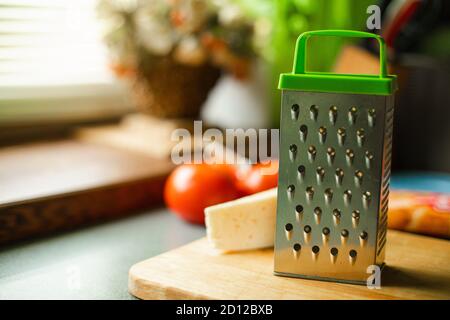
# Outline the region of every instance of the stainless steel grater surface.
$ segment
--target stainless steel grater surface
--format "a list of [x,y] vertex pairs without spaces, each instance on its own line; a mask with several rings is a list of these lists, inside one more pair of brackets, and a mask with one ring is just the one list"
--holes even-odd
[[275,274],[281,275],[358,283],[365,283],[370,274],[366,269],[372,265],[383,265],[386,240],[394,95],[315,92],[282,88],[281,132],[277,219],[275,246]]

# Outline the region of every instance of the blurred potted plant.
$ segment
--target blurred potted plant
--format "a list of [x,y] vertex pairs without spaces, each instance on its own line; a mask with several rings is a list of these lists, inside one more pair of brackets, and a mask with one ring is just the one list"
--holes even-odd
[[253,19],[245,16],[239,6],[230,1],[220,0],[101,0],[98,8],[105,27],[104,37],[110,49],[112,60],[112,68],[118,76],[127,78],[131,83],[136,104],[143,112],[155,116],[169,118],[196,117],[210,89],[214,86],[222,71],[230,72],[238,78],[247,77],[250,62],[257,54],[255,47],[255,31]]

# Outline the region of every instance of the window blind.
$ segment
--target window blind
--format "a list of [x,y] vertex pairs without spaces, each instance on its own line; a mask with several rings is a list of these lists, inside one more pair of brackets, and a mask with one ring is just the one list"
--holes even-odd
[[97,117],[101,114],[122,112],[126,108],[125,87],[115,80],[108,67],[107,51],[101,40],[101,26],[96,17],[96,0],[0,0],[0,123],[29,120],[68,117]]

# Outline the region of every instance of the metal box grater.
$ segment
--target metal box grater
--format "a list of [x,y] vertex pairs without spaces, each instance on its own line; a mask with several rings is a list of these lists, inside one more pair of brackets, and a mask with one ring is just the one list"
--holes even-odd
[[[280,134],[280,159],[274,269],[276,275],[365,284],[369,274],[367,268],[372,265],[383,266],[386,239],[391,153],[394,95],[396,88],[396,77],[387,75],[384,40],[376,35],[364,32],[335,30],[325,30],[304,33],[297,39],[293,73],[280,75],[279,87],[282,91],[282,100]],[[305,72],[306,44],[310,36],[370,37],[378,40],[380,47],[380,75],[341,75]]]

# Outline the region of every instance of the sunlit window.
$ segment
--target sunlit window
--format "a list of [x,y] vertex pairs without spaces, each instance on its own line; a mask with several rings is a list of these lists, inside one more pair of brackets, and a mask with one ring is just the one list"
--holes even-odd
[[[92,116],[99,107],[110,109],[118,106],[117,96],[124,92],[114,78],[108,67],[107,51],[101,40],[100,24],[96,16],[96,0],[0,0],[0,122],[22,120],[27,117],[36,118],[36,115],[46,118],[54,116],[60,117],[63,111],[72,116],[86,117],[88,111]],[[65,103],[57,108],[57,103]]]

